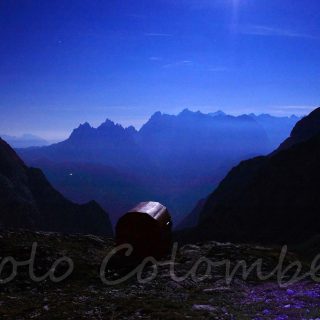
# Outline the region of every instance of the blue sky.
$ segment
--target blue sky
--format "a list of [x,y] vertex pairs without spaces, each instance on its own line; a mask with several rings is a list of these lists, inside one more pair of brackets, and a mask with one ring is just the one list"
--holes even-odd
[[185,108],[207,112],[219,109],[235,114],[250,112],[280,114],[303,114],[320,104],[320,0],[183,0],[27,0],[21,1],[5,0],[0,2],[0,132],[11,134],[30,132],[51,139],[62,138],[68,135],[73,128],[86,121],[96,125],[109,118],[125,125],[140,125],[157,110],[174,114]]

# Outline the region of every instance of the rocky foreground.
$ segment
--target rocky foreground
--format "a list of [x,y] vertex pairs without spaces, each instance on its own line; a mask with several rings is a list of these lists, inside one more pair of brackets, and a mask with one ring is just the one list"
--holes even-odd
[[[231,261],[230,271],[238,260],[245,260],[250,267],[258,258],[262,259],[261,268],[264,275],[274,270],[279,263],[280,248],[268,248],[245,245],[225,244],[210,242],[179,247],[175,259],[171,261],[171,274],[168,255],[167,261],[161,261],[156,267],[150,263],[146,265],[141,274],[142,281],[138,281],[136,275],[124,282],[112,286],[107,281],[115,281],[124,276],[130,271],[128,266],[121,266],[114,262],[105,264],[100,275],[101,264],[114,246],[113,240],[94,236],[66,235],[51,233],[34,233],[22,231],[20,232],[0,232],[0,269],[2,282],[0,286],[0,319],[187,319],[320,319],[320,284],[316,280],[317,269],[315,263],[312,277],[308,277],[289,286],[284,286],[293,276],[295,269],[284,272],[287,265],[295,261],[302,261],[302,274],[310,271],[311,258],[305,258],[291,252],[283,256],[281,286],[276,282],[280,272],[275,272],[268,280],[260,281],[254,271],[244,280],[239,270],[229,286],[230,278],[226,277],[226,261]],[[56,261],[55,273],[43,279],[38,279],[49,271]],[[209,265],[208,260],[216,264],[206,276],[200,279]],[[68,274],[73,263],[73,271],[63,280],[57,278]],[[37,277],[38,282],[32,281],[31,276]],[[12,272],[16,266],[16,274]],[[182,281],[181,277],[187,278]]]

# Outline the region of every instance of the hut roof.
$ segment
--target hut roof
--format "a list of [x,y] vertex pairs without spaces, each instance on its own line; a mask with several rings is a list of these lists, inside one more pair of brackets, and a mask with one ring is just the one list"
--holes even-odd
[[148,215],[161,224],[165,224],[166,225],[171,223],[171,217],[166,207],[161,204],[162,203],[150,201],[148,202],[142,202],[132,209],[127,212],[130,213],[143,213]]

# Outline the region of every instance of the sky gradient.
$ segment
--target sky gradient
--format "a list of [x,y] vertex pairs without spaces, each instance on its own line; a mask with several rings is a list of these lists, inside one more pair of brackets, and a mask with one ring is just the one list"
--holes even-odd
[[305,114],[320,104],[320,0],[172,0],[109,0],[105,1],[89,0],[35,0],[15,1],[5,0],[0,2],[0,133],[14,134],[33,133],[48,139],[60,139],[66,137],[73,128],[86,121],[95,126],[109,118],[126,126],[132,124],[138,127],[157,110],[174,114],[186,108],[208,112],[220,109],[232,114],[269,112],[276,115]]

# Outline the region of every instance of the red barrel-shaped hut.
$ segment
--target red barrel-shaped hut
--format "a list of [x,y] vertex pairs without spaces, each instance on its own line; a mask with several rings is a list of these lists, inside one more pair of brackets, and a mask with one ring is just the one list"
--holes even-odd
[[133,255],[137,257],[143,257],[152,256],[158,258],[160,258],[166,254],[170,249],[172,242],[171,230],[172,228],[172,220],[167,208],[158,202],[150,202],[142,202],[122,216],[118,221],[116,227],[116,241],[117,245],[125,244],[127,243],[133,245]]

